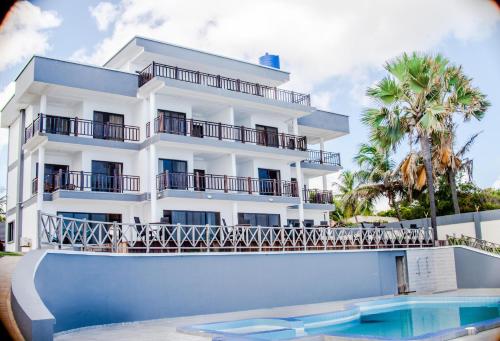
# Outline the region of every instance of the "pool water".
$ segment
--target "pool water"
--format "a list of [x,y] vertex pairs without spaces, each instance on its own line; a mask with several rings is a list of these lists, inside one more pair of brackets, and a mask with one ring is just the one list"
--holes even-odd
[[425,297],[414,296],[368,301],[354,304],[341,311],[312,315],[283,318],[265,318],[213,323],[188,327],[188,331],[202,331],[223,336],[222,340],[230,340],[234,338],[240,340],[281,340],[314,335],[331,335],[352,338],[378,339],[393,340],[432,339],[437,336],[442,340],[452,339],[467,334],[466,327],[474,327],[482,330],[500,326],[500,297],[447,297],[443,296]]
[[313,335],[321,334],[332,335],[338,335],[367,336],[392,339],[406,339],[431,333],[435,333],[443,330],[461,327],[484,321],[500,318],[500,305],[497,303],[491,303],[487,305],[470,303],[417,304],[419,303],[385,311],[365,312],[361,314],[360,318],[346,323],[335,324],[322,327],[312,328],[305,328],[306,335]]

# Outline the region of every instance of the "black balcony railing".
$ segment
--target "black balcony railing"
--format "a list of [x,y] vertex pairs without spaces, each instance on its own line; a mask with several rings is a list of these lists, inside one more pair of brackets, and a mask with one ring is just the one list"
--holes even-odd
[[310,150],[309,148],[308,153],[308,159],[304,160],[304,162],[320,164],[332,165],[341,167],[340,157],[340,154],[338,153],[329,152],[321,150]]
[[225,77],[218,75],[210,74],[157,63],[155,61],[139,72],[139,86],[142,86],[156,76],[165,78],[174,79],[186,82],[204,85],[205,86],[220,88],[231,91],[240,92],[253,95],[290,103],[295,103],[310,106],[310,95],[263,85]]
[[[87,190],[105,192],[119,192],[129,191],[136,192],[140,191],[140,180],[139,176],[123,175],[109,175],[105,174],[79,171],[71,171],[65,172],[61,171],[61,172],[45,175],[44,187],[44,192],[53,192],[61,189],[66,190],[75,190],[82,191]],[[34,178],[32,182],[32,192],[33,194],[38,192],[38,183],[37,178]]]
[[76,117],[72,118],[66,117],[38,114],[35,120],[25,129],[25,143],[38,132],[63,135],[80,136],[89,136],[94,138],[110,140],[125,141],[139,141],[140,137],[140,131],[139,127],[112,123],[104,123],[96,121],[81,119]]
[[298,196],[297,185],[295,181],[289,181],[270,179],[258,179],[256,178],[209,174],[175,173],[164,172],[157,175],[157,189],[160,191],[168,189],[176,189],[185,190],[192,189],[196,191],[203,191],[208,190],[213,191],[234,192],[254,194],[281,196]]
[[304,188],[303,191],[303,198],[304,202],[308,203],[323,204],[332,204],[333,202],[333,195],[332,191],[327,190],[323,190],[313,189]]
[[[209,137],[224,140],[237,141],[243,143],[248,143],[285,149],[297,149],[303,151],[307,150],[307,140],[305,136],[298,136],[289,134],[266,131],[259,130],[242,126],[236,126],[220,123],[190,119],[183,119],[159,116],[154,119],[154,129],[155,133],[164,133],[180,135],[186,135],[201,138]],[[146,136],[150,137],[151,132],[150,121],[146,125]]]

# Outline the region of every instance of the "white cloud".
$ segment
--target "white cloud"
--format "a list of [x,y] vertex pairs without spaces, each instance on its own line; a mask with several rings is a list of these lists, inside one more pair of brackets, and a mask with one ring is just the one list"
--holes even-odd
[[113,4],[109,2],[100,2],[94,7],[88,7],[91,14],[96,20],[97,26],[100,31],[105,31],[108,29],[109,25],[113,23],[116,19],[119,13],[119,6]]
[[289,86],[306,91],[311,91],[314,85],[335,76],[350,75],[353,71],[382,65],[384,61],[406,51],[430,49],[447,37],[454,37],[460,40],[478,39],[489,34],[500,18],[493,4],[487,1],[463,0],[424,0],[412,2],[396,0],[376,1],[369,0],[347,1],[334,1],[328,0],[309,2],[295,0],[259,0],[243,2],[229,0],[211,1],[184,1],[181,6],[178,1],[122,0],[119,6],[120,10],[114,23],[111,35],[96,45],[92,51],[80,53],[77,57],[82,61],[98,64],[102,64],[133,36],[140,35],[256,62],[259,55],[266,51],[281,55],[283,69],[292,71],[292,81]]
[[48,40],[48,29],[58,27],[61,23],[61,19],[57,13],[53,11],[43,11],[38,7],[27,1],[19,1],[13,6],[0,30],[0,49],[1,53],[0,60],[0,71],[18,63],[34,54],[44,54],[50,47]]

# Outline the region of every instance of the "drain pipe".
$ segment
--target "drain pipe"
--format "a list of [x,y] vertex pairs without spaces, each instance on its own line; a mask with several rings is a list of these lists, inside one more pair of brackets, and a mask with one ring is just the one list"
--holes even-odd
[[18,160],[17,175],[17,194],[16,217],[16,231],[15,248],[17,252],[21,251],[22,226],[23,192],[24,166],[24,156],[22,147],[24,142],[25,124],[26,114],[24,109],[20,109],[20,120],[18,138],[18,155],[17,162]]

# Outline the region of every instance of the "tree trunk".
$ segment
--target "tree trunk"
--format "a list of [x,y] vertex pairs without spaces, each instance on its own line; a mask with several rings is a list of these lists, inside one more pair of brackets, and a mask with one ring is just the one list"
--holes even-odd
[[448,168],[447,173],[448,177],[448,181],[450,186],[451,195],[455,214],[460,214],[460,209],[458,199],[456,183],[456,176],[454,170],[450,168]]
[[401,221],[401,216],[400,212],[399,205],[397,202],[393,193],[389,191],[387,194],[389,201],[389,205],[393,207],[395,209],[398,220],[399,221]]
[[427,134],[423,134],[420,138],[421,149],[422,151],[426,173],[429,200],[430,208],[431,222],[431,226],[433,230],[433,235],[434,243],[436,243],[438,239],[437,234],[437,222],[436,217],[437,215],[435,197],[435,190],[434,185],[432,165],[431,156],[431,148],[430,139]]

